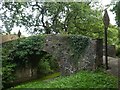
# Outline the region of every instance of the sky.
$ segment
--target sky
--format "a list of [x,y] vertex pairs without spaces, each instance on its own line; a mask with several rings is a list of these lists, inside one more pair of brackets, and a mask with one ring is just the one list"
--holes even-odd
[[[27,34],[27,33],[24,28],[25,27],[21,28],[16,27],[12,29],[14,30],[11,31],[11,33],[16,33],[20,30],[22,33],[22,35],[27,36],[29,36],[29,34]],[[112,25],[116,25],[115,18],[115,14],[112,13],[108,7],[108,13],[110,20],[110,22]],[[105,6],[111,3],[112,0],[99,0],[99,1],[102,5],[102,6],[105,10],[106,7]]]
[[[112,14],[114,13],[109,10],[111,9],[108,9],[108,14],[110,19],[110,23],[113,25],[116,25],[115,18],[115,14]],[[105,8],[106,5],[110,4],[113,0],[101,0],[101,2],[104,8]]]

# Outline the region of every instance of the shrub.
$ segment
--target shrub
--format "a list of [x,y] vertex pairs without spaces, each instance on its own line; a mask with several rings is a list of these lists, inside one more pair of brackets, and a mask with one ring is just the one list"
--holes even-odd
[[15,68],[18,67],[22,67],[28,64],[28,63],[32,63],[28,60],[31,60],[30,58],[32,57],[30,56],[35,56],[36,54],[36,56],[40,55],[40,57],[43,53],[41,52],[40,54],[41,49],[43,46],[44,41],[44,37],[40,36],[31,36],[31,37],[19,39],[17,40],[4,43],[3,43],[2,47],[3,45],[2,50],[2,79],[3,87],[8,87],[9,83],[15,80],[14,71],[15,73]]
[[48,61],[40,61],[38,67],[38,73],[43,74],[41,75],[45,75],[53,71],[51,69]]
[[40,59],[38,66],[38,73],[42,74],[42,76],[45,75],[59,71],[58,70],[58,65],[57,60],[53,58],[50,54],[47,54],[43,56],[42,59]]
[[15,77],[13,73],[14,73],[16,65],[13,61],[11,57],[10,59],[10,56],[9,56],[11,52],[11,51],[15,48],[13,47],[15,43],[16,44],[15,42],[11,42],[11,43],[8,42],[3,44],[2,53],[2,81],[3,87],[7,87],[11,81],[12,82],[15,78]]

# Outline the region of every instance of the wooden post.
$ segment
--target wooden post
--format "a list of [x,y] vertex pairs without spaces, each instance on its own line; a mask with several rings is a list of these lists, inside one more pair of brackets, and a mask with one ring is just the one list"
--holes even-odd
[[107,71],[108,67],[108,58],[107,55],[108,57],[107,52],[107,30],[109,25],[109,21],[110,21],[106,8],[105,10],[104,17],[103,18],[104,28],[105,40],[105,58],[106,68]]
[[106,27],[104,31],[105,35],[105,59],[106,67],[106,71],[108,68],[108,53],[107,46],[108,48],[107,41],[107,29]]

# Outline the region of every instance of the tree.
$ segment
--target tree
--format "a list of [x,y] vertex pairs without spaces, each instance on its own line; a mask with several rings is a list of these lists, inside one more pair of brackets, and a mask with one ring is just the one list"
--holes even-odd
[[116,3],[112,11],[115,12],[116,16],[115,19],[118,26],[119,27],[118,32],[118,34],[119,32],[118,37],[120,41],[120,1]]
[[112,10],[114,13],[115,11],[116,17],[115,18],[118,28],[118,37],[119,41],[118,39],[117,50],[117,56],[119,56],[120,58],[120,1],[116,2],[116,3],[113,9]]
[[115,11],[116,16],[115,19],[118,26],[118,31],[119,35],[118,33],[119,43],[120,41],[120,1],[118,2],[117,2],[112,10],[114,13]]
[[119,28],[120,26],[120,1],[116,3],[112,11],[114,11],[116,15],[115,19],[118,26]]
[[109,45],[113,45],[117,46],[118,44],[118,40],[119,42],[118,37],[118,27],[110,24],[109,26],[108,33],[108,43]]
[[[80,34],[88,36],[94,38],[102,38],[103,36],[103,28],[101,11],[91,9],[91,6],[89,2],[3,2],[2,5],[3,6],[2,9],[4,11],[2,15],[2,20],[5,26],[6,30],[12,31],[10,30],[15,26],[21,26],[19,27],[25,26],[27,30],[28,31],[34,33],[44,33],[48,34],[53,33],[59,34],[57,33],[65,33],[63,32],[70,34]],[[9,12],[9,16],[7,15]],[[7,20],[7,24],[6,22]]]

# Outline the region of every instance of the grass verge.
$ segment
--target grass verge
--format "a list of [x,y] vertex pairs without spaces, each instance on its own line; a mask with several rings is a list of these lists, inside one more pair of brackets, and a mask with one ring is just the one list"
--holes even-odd
[[118,84],[118,82],[117,78],[113,76],[102,71],[95,72],[91,71],[81,71],[75,74],[73,74],[69,76],[61,76],[51,80],[46,80],[44,81],[38,80],[31,82],[21,85],[19,85],[13,88],[117,88]]

